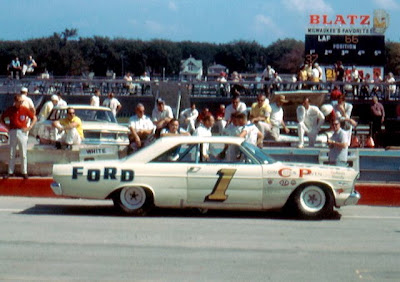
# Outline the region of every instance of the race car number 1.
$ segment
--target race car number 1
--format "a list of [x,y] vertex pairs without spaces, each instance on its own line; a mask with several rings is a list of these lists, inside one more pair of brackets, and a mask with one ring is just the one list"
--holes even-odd
[[219,177],[215,185],[211,194],[210,194],[205,197],[205,201],[224,201],[229,197],[225,193],[229,186],[230,182],[234,175],[236,171],[236,169],[221,169],[216,173],[220,176]]

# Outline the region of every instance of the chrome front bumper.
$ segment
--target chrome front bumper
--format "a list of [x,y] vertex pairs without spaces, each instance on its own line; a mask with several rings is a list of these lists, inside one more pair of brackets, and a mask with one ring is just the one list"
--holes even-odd
[[356,205],[360,199],[361,197],[362,196],[358,192],[354,190],[349,196],[346,200],[344,204],[345,205]]
[[54,194],[58,195],[62,195],[62,191],[61,184],[57,182],[52,182],[50,186],[51,188],[54,193]]

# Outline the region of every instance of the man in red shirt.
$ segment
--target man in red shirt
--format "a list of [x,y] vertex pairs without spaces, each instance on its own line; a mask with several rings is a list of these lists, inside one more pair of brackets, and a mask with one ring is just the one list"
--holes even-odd
[[[21,95],[22,94],[17,94],[14,98],[14,105],[6,109],[0,119],[0,122],[6,126],[9,130],[10,150],[10,156],[8,170],[8,174],[3,177],[6,179],[14,174],[15,162],[15,155],[17,147],[19,147],[21,163],[21,172],[24,179],[28,179],[27,168],[27,153],[28,133],[31,128],[36,124],[37,119],[34,113],[29,109],[21,105],[25,101]],[[9,120],[9,124],[6,124],[6,118],[10,119]],[[29,119],[31,120],[30,124],[28,123]]]

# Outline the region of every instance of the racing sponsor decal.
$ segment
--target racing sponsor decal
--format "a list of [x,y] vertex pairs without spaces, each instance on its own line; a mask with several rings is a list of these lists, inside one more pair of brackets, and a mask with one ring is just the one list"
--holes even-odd
[[236,172],[236,169],[221,169],[216,173],[220,176],[219,177],[213,189],[212,193],[206,196],[204,201],[217,201],[221,202],[225,201],[228,197],[225,193],[233,177]]
[[279,181],[279,184],[282,186],[289,186],[289,182],[290,184],[289,180],[285,179],[283,179]]
[[291,168],[283,168],[279,170],[278,173],[281,177],[287,178],[292,176],[296,176],[298,175],[298,177],[303,178],[303,177],[308,175],[312,175],[312,170],[305,168],[300,168],[298,174],[297,173],[298,172]]
[[[98,169],[89,169],[88,168],[86,177],[87,181],[92,182],[97,182],[101,180],[119,180],[122,182],[128,182],[133,180],[134,178],[134,171],[129,169],[124,169],[120,170],[120,175],[118,175],[118,169],[114,167],[106,167],[102,170]],[[73,167],[72,170],[72,179],[77,179],[82,176],[83,176],[84,167]]]

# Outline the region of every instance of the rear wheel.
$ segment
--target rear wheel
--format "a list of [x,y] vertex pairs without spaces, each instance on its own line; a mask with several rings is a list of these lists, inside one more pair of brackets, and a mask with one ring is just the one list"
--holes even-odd
[[334,202],[332,193],[325,186],[321,186],[316,184],[310,184],[296,190],[293,199],[293,205],[297,215],[303,218],[311,219],[315,219],[327,217],[331,215],[333,211]]
[[133,215],[144,215],[151,207],[153,203],[152,193],[148,191],[142,187],[138,187],[125,187],[115,194],[113,198],[114,204],[116,207],[125,213]]

